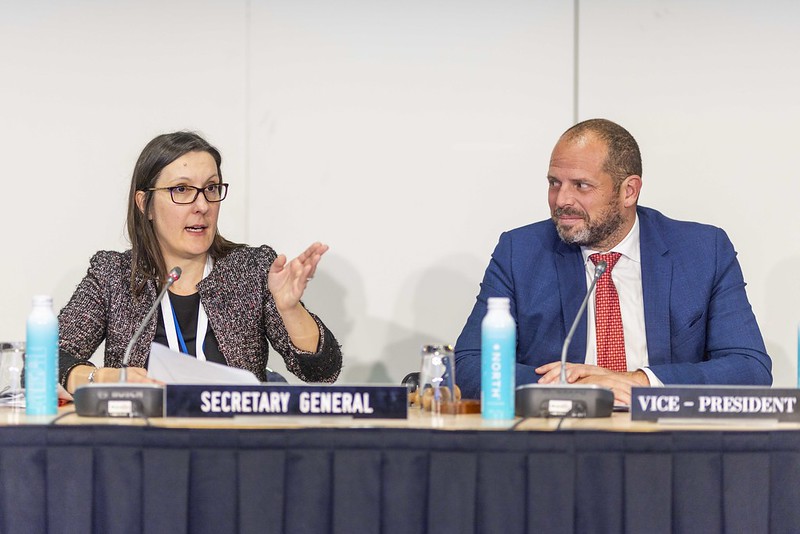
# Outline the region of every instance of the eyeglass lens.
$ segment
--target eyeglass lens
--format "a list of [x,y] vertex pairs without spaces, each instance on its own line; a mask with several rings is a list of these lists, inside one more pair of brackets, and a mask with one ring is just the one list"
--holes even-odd
[[208,202],[217,202],[223,200],[226,194],[226,186],[223,184],[211,184],[203,188],[196,188],[192,186],[179,186],[170,189],[173,202],[181,204],[190,204],[194,202],[201,191]]

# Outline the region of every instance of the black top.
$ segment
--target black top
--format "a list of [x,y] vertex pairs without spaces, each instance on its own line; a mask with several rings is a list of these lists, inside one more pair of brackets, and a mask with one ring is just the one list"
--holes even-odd
[[[196,346],[197,322],[200,303],[200,294],[196,293],[186,296],[181,296],[168,292],[171,304],[178,321],[189,354],[196,357]],[[227,362],[221,353],[214,333],[209,323],[203,347],[207,361],[228,365]],[[158,320],[154,341],[165,346],[169,346],[162,311],[159,307]],[[167,319],[172,321],[171,317]]]

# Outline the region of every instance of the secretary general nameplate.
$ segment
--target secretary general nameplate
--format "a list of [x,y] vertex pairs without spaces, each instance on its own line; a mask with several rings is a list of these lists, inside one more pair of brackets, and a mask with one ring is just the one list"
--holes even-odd
[[189,385],[171,384],[166,386],[165,401],[165,413],[167,417],[227,417],[253,415],[264,416],[350,416],[356,418],[382,418],[401,419],[407,417],[407,390],[406,386],[384,385],[346,386],[269,384],[255,385]]

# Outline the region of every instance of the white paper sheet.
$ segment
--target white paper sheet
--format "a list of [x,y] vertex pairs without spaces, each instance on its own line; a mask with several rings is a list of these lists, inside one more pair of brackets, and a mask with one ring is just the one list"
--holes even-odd
[[239,385],[255,385],[260,383],[256,376],[249,371],[206,361],[200,361],[193,357],[174,351],[163,345],[152,343],[148,367],[148,376],[168,384],[177,384],[220,385],[224,384]]

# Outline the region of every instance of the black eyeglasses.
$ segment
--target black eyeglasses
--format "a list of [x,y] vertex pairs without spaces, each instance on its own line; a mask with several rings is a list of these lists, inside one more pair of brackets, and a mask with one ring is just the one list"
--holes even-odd
[[228,187],[228,183],[214,183],[201,188],[188,185],[182,185],[169,187],[155,188],[149,188],[145,191],[158,191],[165,190],[169,191],[172,201],[177,204],[190,204],[194,203],[201,191],[207,202],[220,202],[226,198]]

